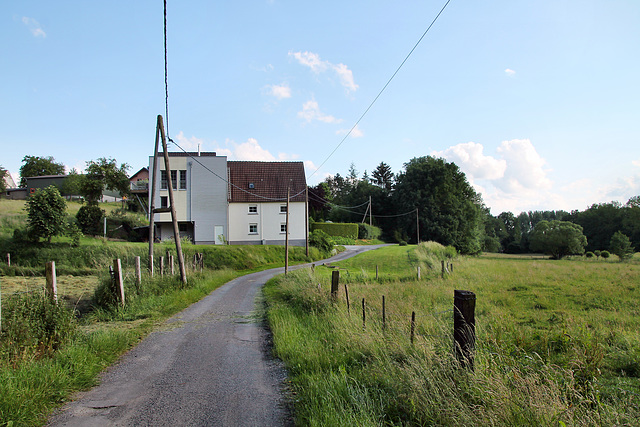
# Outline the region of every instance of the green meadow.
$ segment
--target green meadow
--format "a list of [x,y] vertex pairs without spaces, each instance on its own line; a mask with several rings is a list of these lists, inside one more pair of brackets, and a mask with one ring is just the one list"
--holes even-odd
[[[477,257],[457,257],[435,243],[419,245],[386,247],[331,266],[319,266],[272,280],[265,289],[269,322],[274,334],[275,352],[289,367],[297,425],[469,425],[640,425],[640,260],[637,256],[629,262],[577,258],[555,261],[538,256],[504,256],[492,253]],[[474,371],[461,368],[453,356],[453,293],[456,288],[476,293],[476,350]],[[337,268],[341,272],[338,301],[330,300],[330,276]],[[416,313],[414,342],[410,340],[411,312]],[[382,320],[382,297],[385,301],[385,324]],[[442,276],[441,261],[448,265],[448,271]],[[417,267],[421,268],[421,279],[417,281]],[[363,299],[366,320],[363,325]]]

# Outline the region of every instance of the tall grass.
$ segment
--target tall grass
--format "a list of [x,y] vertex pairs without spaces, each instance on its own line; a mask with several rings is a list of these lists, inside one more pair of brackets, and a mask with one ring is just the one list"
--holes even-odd
[[[640,415],[640,381],[637,368],[640,358],[637,316],[640,300],[637,290],[640,268],[630,264],[514,259],[458,258],[454,275],[417,282],[405,280],[402,275],[417,257],[416,248],[392,247],[381,252],[387,263],[379,265],[383,275],[396,276],[397,280],[377,280],[367,273],[372,258],[379,261],[381,254],[369,253],[348,262],[349,275],[345,275],[352,304],[348,313],[342,286],[340,301],[334,304],[329,299],[329,268],[319,267],[278,278],[267,284],[268,318],[274,334],[275,351],[289,366],[296,403],[296,422],[301,425],[598,425],[636,425]],[[475,372],[460,369],[453,357],[452,309],[453,289],[473,290],[478,296],[476,314],[478,340]],[[416,339],[411,345],[410,336],[410,311],[417,311]],[[384,330],[381,319],[381,295],[386,297],[387,318]],[[360,301],[366,299],[367,322],[363,329]],[[358,279],[355,272],[360,261],[363,268]]]

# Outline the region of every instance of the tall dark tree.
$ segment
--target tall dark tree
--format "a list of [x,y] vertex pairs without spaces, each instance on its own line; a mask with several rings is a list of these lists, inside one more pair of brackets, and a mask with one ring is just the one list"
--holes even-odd
[[383,162],[381,162],[372,173],[371,182],[387,191],[391,191],[392,187],[393,187],[394,175],[389,165]]
[[[453,163],[448,163],[444,159],[427,156],[412,159],[404,165],[405,170],[398,175],[393,197],[399,213],[411,212],[417,208],[419,213],[420,240],[433,240],[445,245],[453,245],[461,253],[476,253],[480,251],[483,232],[481,211],[482,205],[481,198],[470,185],[462,171]],[[417,231],[416,218],[413,214],[399,217],[398,226],[416,241]]]
[[30,177],[52,175],[63,175],[65,172],[65,166],[60,163],[56,163],[54,158],[50,156],[47,157],[27,156],[22,159],[23,164],[20,169],[20,175],[21,179],[19,184],[22,188],[26,186],[26,178]]
[[1,166],[0,167],[0,193],[4,193],[6,191],[6,187],[5,178],[9,172]]
[[118,192],[122,195],[128,195],[130,190],[129,178],[127,173],[129,166],[125,163],[118,166],[115,159],[100,158],[96,161],[91,161],[87,162],[86,172],[80,184],[80,192],[89,204],[95,204],[102,196],[105,189]]

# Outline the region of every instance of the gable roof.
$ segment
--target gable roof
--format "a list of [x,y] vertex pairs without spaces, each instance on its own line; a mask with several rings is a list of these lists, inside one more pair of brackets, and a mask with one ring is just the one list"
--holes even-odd
[[229,180],[229,202],[286,202],[288,186],[290,188],[291,202],[303,202],[307,199],[305,193],[306,181],[303,162],[270,162],[248,161],[227,161]]

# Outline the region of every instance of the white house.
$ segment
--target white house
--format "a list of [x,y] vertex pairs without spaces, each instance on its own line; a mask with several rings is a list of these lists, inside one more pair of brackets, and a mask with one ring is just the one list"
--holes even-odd
[[306,202],[306,182],[303,162],[268,162],[246,161],[229,161],[228,165],[229,175],[229,244],[284,244],[286,236],[287,208],[287,195],[289,191],[289,245],[305,246],[307,229]]
[[[196,244],[284,244],[286,235],[286,221],[287,187],[291,196],[289,206],[289,244],[294,245],[304,245],[307,231],[306,202],[306,183],[303,162],[249,162],[227,161],[226,157],[211,152],[193,153],[170,153],[171,178],[177,218],[181,236],[187,236]],[[163,156],[159,152],[158,159],[159,178],[156,182],[155,208],[169,207],[168,182]],[[159,213],[154,216],[157,237],[163,240],[173,238],[173,231],[170,213]],[[150,157],[150,182],[153,182],[153,157]]]

